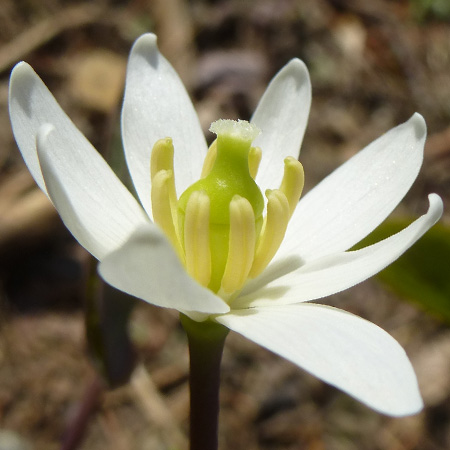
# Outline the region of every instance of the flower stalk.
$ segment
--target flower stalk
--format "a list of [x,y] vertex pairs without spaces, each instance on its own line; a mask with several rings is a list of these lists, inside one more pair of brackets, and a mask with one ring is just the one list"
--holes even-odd
[[229,331],[226,327],[212,321],[197,322],[182,314],[180,314],[181,322],[187,334],[190,354],[190,375],[189,379],[190,391],[190,450],[218,450],[218,445],[219,389],[220,385],[220,368],[224,343]]

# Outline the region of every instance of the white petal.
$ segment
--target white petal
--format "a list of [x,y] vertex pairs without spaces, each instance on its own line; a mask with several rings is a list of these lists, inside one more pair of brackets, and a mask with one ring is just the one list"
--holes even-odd
[[191,184],[199,178],[207,148],[199,121],[190,99],[181,81],[173,68],[165,58],[159,53],[156,42],[156,36],[152,34],[145,34],[136,41],[131,51],[128,64],[125,95],[122,113],[122,132],[127,162],[135,187],[142,203],[147,211],[151,212],[150,193],[150,156],[153,146],[158,139],[169,137],[173,139],[175,151],[174,165],[177,191],[178,196]]
[[264,277],[257,287],[255,279],[252,293],[236,300],[232,307],[254,306],[259,305],[288,304],[308,301],[331,295],[351,287],[376,274],[394,261],[416,242],[427,230],[439,220],[443,211],[443,204],[441,198],[435,194],[429,194],[430,206],[428,212],[419,218],[406,228],[394,235],[375,244],[356,251],[336,253],[308,262],[299,268],[263,286]]
[[38,132],[37,141],[38,155],[47,189],[51,199],[66,225],[78,241],[90,252],[99,259],[122,244],[137,227],[148,222],[148,218],[137,202],[116,176],[98,152],[85,140],[71,140],[72,136],[64,133],[65,130],[54,129],[53,125],[47,124],[42,126]]
[[36,139],[39,128],[44,124],[51,123],[76,147],[82,151],[90,145],[84,136],[75,126],[58,104],[50,92],[31,67],[24,61],[15,66],[11,74],[9,92],[9,111],[14,135],[25,162],[39,187],[46,193],[46,190],[38,159],[36,145]]
[[347,250],[366,236],[388,216],[404,196],[416,178],[421,166],[426,135],[426,125],[422,116],[416,113],[409,121],[391,130],[376,140],[337,169],[306,195],[299,203],[290,224],[284,241],[279,251],[279,255],[296,252],[305,260],[336,252]]
[[230,308],[224,301],[210,291],[199,284],[188,275],[168,241],[156,227],[148,226],[138,229],[123,246],[107,256],[99,265],[99,273],[109,284],[121,290],[155,305],[179,310],[187,313],[192,312],[215,314],[228,312]]
[[218,322],[291,361],[326,382],[340,389],[379,412],[393,416],[403,416],[419,412],[423,406],[414,371],[403,349],[392,337],[376,325],[343,311],[322,305],[310,304],[300,304],[281,307],[269,307],[237,311],[215,318]]
[[267,188],[277,188],[283,175],[284,159],[288,156],[298,157],[309,114],[311,102],[311,85],[307,68],[300,59],[293,59],[285,67],[281,69],[268,86],[253,115],[251,122],[259,127],[262,132],[252,145],[261,147],[263,155],[256,180],[264,193]]

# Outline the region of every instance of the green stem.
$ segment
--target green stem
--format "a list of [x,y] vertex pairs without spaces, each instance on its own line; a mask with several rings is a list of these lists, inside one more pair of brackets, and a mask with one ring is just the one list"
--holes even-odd
[[190,357],[190,400],[191,404],[190,419],[190,450],[218,450],[218,445],[219,388],[220,384],[220,367],[224,343],[229,330],[220,324],[211,321],[197,322],[181,314],[181,321],[188,337]]

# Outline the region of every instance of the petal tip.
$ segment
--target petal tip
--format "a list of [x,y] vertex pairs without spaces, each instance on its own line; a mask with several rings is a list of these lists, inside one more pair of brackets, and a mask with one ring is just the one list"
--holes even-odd
[[10,79],[9,93],[10,101],[14,90],[16,89],[17,83],[25,83],[29,81],[33,78],[37,76],[35,72],[31,66],[27,62],[21,61],[15,65],[11,72]]
[[424,406],[423,401],[419,393],[417,393],[416,398],[407,406],[402,404],[401,406],[383,409],[379,409],[379,412],[386,415],[399,418],[404,417],[415,415],[419,413],[423,410]]
[[294,67],[298,69],[306,69],[307,71],[307,67],[306,65],[301,59],[297,58],[292,58],[287,64],[288,68],[290,66]]
[[424,139],[426,136],[427,132],[427,128],[425,120],[422,115],[416,112],[413,115],[408,121],[407,123],[411,125],[414,129],[417,139]]
[[[155,68],[158,66],[159,54],[157,43],[157,38],[155,34],[151,33],[147,33],[140,36],[135,42],[131,50],[129,60],[130,62],[127,70],[128,73],[136,71],[136,63],[131,63],[131,61],[135,60],[144,60],[146,63]],[[138,73],[139,79],[141,75]]]
[[29,64],[23,61],[20,61],[14,66],[11,72],[11,76],[16,76],[26,72],[26,71],[30,72],[29,71],[35,72],[34,71]]
[[15,65],[11,72],[10,80],[11,86],[14,82],[18,81],[25,82],[37,78],[38,76],[32,67],[27,62],[21,61]]
[[135,42],[132,49],[132,52],[138,51],[142,52],[143,51],[152,51],[157,48],[157,37],[155,34],[151,33],[147,33],[142,35],[135,41]]
[[293,58],[288,62],[282,70],[285,74],[290,75],[297,77],[303,81],[309,82],[310,78],[308,69],[306,65],[303,61],[298,58]]
[[36,135],[36,140],[38,153],[40,152],[39,151],[43,146],[50,133],[52,133],[55,129],[55,128],[52,124],[48,123],[43,123],[39,128]]
[[444,207],[442,198],[437,194],[436,193],[432,193],[428,195],[429,203],[429,211],[433,211],[433,215],[435,219],[435,222],[439,220],[443,213],[443,209]]

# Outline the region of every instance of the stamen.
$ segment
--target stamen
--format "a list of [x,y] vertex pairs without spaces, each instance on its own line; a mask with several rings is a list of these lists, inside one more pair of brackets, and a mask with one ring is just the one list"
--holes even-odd
[[252,178],[255,179],[256,176],[258,171],[259,166],[262,156],[262,152],[260,147],[251,147],[250,149],[248,158],[249,172]]
[[158,140],[154,145],[151,154],[151,159],[150,163],[151,171],[151,179],[161,170],[169,170],[173,171],[173,166],[174,150],[173,143],[171,138],[168,137],[163,139]]
[[[178,224],[177,209],[177,203],[173,164],[174,150],[172,139],[168,137],[157,141],[153,147],[151,154],[150,168],[152,184],[155,176],[161,171],[172,171],[172,177],[167,182],[167,192],[169,197],[173,223]],[[155,205],[155,204],[152,200],[152,204]],[[178,231],[176,227],[176,232]]]
[[255,225],[255,218],[252,206],[248,200],[236,194],[230,203],[230,221],[229,244],[228,255],[224,273],[221,285],[221,290],[228,294],[236,291],[242,288],[247,278],[252,265],[255,251],[256,236]]
[[302,164],[298,160],[291,156],[284,159],[284,174],[281,185],[279,190],[284,193],[288,201],[290,213],[289,218],[291,217],[299,201],[304,185],[304,172]]
[[202,166],[201,178],[204,178],[210,173],[216,159],[217,153],[217,139],[212,142],[212,143],[209,148],[204,161],[203,168]]
[[278,249],[284,237],[290,217],[290,206],[286,195],[280,190],[266,190],[266,196],[268,200],[267,207],[267,212],[259,238],[254,260],[253,265],[250,271],[249,276],[253,278],[260,274],[270,262]]
[[186,206],[184,225],[184,243],[187,272],[203,286],[208,286],[211,278],[211,254],[209,233],[210,225],[209,221],[210,211],[210,200],[207,194],[203,191],[196,191],[191,194]]
[[151,195],[153,218],[155,222],[161,227],[171,242],[181,260],[184,261],[184,256],[174,223],[170,198],[174,183],[173,171],[169,170],[159,170],[153,178],[152,183]]

